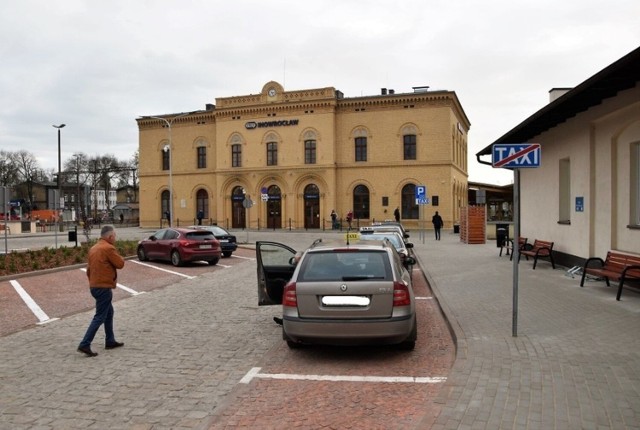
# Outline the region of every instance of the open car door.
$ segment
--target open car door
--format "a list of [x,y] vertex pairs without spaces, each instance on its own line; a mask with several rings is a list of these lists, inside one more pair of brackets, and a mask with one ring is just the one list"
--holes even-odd
[[257,271],[258,287],[259,305],[277,305],[282,303],[282,298],[284,286],[291,278],[296,267],[295,263],[293,263],[296,251],[288,246],[276,242],[258,241],[256,245]]

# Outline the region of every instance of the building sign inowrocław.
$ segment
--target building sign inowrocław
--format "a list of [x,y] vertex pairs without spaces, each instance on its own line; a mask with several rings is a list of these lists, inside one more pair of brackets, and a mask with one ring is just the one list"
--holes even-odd
[[268,127],[287,126],[293,126],[298,125],[299,121],[298,119],[293,119],[289,120],[266,121],[258,122],[253,121],[245,123],[245,128],[251,130],[251,129]]

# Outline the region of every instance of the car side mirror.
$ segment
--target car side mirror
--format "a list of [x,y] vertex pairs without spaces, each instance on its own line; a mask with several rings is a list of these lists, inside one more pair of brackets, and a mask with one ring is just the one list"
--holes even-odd
[[297,265],[298,261],[299,260],[295,257],[297,256],[293,256],[289,259],[289,263],[292,267],[293,266]]
[[416,260],[412,257],[406,257],[404,261],[404,265],[407,266],[411,266],[416,264]]
[[413,243],[408,242],[408,243],[405,244],[405,246],[407,249],[412,248],[414,247]]
[[153,234],[149,239],[153,241],[156,241],[157,239]]

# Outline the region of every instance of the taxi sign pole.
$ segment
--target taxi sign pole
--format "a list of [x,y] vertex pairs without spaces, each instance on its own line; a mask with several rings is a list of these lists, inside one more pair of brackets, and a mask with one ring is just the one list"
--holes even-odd
[[512,336],[517,338],[518,306],[519,261],[520,255],[519,243],[520,231],[520,206],[519,189],[520,169],[514,167],[513,171],[514,175],[514,206],[513,210],[514,236],[512,239],[513,277],[513,294],[512,317]]

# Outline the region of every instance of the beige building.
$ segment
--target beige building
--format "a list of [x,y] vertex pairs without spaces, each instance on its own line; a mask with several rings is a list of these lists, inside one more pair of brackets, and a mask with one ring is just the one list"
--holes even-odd
[[[426,87],[415,87],[414,92],[401,94],[384,88],[379,95],[347,98],[333,87],[287,91],[278,82],[267,82],[257,94],[220,98],[204,110],[186,113],[142,117],[137,119],[139,130],[140,224],[144,227],[159,226],[168,213],[173,213],[173,225],[191,225],[201,210],[206,223],[212,222],[230,228],[331,228],[330,212],[335,209],[341,219],[351,210],[356,224],[368,224],[376,220],[392,219],[395,208],[400,208],[402,221],[416,229],[423,221],[429,229],[431,216],[437,209],[449,228],[459,220],[460,207],[467,203],[467,135],[470,124],[455,93],[451,91],[428,91]],[[420,185],[426,186],[429,204],[416,205],[415,190]]]
[[[571,89],[553,89],[550,93],[550,102],[499,139],[494,144],[527,142],[541,144],[540,168],[520,169],[520,233],[532,242],[537,238],[554,242],[555,261],[568,267],[580,265],[589,257],[605,258],[608,249],[640,255],[640,47]],[[476,154],[478,161],[488,163],[492,153],[492,144]]]

